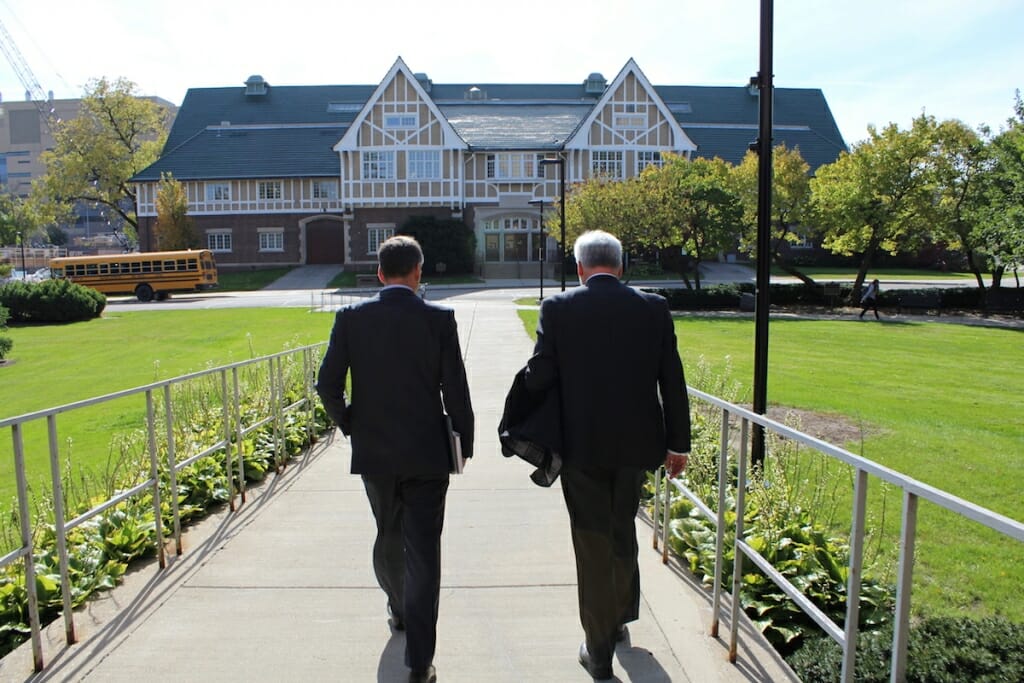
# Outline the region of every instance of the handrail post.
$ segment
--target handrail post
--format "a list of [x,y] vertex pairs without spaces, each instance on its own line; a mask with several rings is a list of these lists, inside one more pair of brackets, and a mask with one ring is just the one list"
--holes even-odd
[[[240,387],[238,370],[237,366],[232,369],[233,381],[233,412],[235,423],[235,431],[238,478],[238,484],[237,488],[243,505],[246,501],[246,497],[244,473],[244,436],[242,423],[241,410]],[[233,505],[234,497],[234,493],[232,492],[231,496]],[[232,506],[232,510],[236,509]]]
[[859,630],[859,612],[865,530],[866,502],[868,483],[867,472],[858,467],[854,490],[854,504],[852,525],[850,535],[848,580],[847,585],[847,606],[843,647],[843,659],[841,679],[844,683],[853,683]]
[[168,469],[171,506],[176,555],[180,556],[183,552],[181,536],[180,507],[178,497],[176,444],[174,434],[174,420],[171,388],[169,383],[164,386],[164,395]]
[[232,419],[231,402],[229,397],[226,368],[220,371],[221,381],[222,410],[225,468],[227,489],[229,493],[229,511],[235,512],[234,497],[232,443]]
[[653,533],[652,536],[652,545],[654,550],[658,550],[659,546],[659,542],[658,538],[659,532],[660,516],[662,503],[660,494],[661,490],[663,467],[658,467],[654,473],[654,498],[652,520]]
[[154,518],[159,567],[162,569],[166,568],[166,555],[164,545],[162,514],[156,433],[155,410],[152,389],[145,391],[147,411],[147,426],[150,461],[150,476],[152,481]]
[[731,664],[736,662],[738,651],[738,627],[740,615],[740,595],[742,587],[742,570],[744,554],[739,546],[744,536],[745,499],[747,478],[747,449],[749,426],[749,421],[743,417],[741,425],[740,452],[738,456],[737,468],[737,484],[735,517],[734,562],[732,582],[732,597],[730,615],[730,627],[728,659]]
[[711,628],[711,636],[717,638],[719,630],[722,583],[721,577],[724,560],[724,542],[726,511],[726,488],[728,484],[728,449],[729,427],[729,410],[723,407],[720,437],[720,447],[718,469],[718,502],[716,531],[715,574],[713,584],[713,616]]
[[916,537],[917,509],[918,497],[905,489],[903,505],[896,599],[896,604],[892,651],[891,678],[892,683],[902,683],[906,676],[907,653],[909,629],[909,618],[912,587],[914,556]]
[[12,427],[12,436],[14,455],[14,462],[18,499],[18,509],[22,548],[24,553],[25,585],[29,620],[31,635],[34,671],[38,672],[43,670],[44,666],[41,637],[41,630],[34,558],[34,539],[29,515],[28,488],[25,471],[23,434],[21,424],[15,423]]
[[76,640],[72,608],[71,587],[66,537],[66,513],[64,503],[64,495],[59,456],[56,422],[56,415],[48,415],[47,424],[54,511],[54,529],[57,548],[61,583],[62,604],[66,643],[71,646]]

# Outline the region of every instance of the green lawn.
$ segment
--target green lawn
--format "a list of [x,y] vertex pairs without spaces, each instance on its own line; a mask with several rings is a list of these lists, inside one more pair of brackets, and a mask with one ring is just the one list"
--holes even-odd
[[[65,325],[11,327],[5,332],[14,342],[9,364],[0,368],[0,404],[4,418],[123,390],[196,371],[327,340],[334,315],[293,308],[237,309],[190,311],[107,312],[103,318]],[[93,472],[106,470],[112,433],[139,425],[144,411],[144,398],[139,397],[61,415],[58,420],[62,459]],[[25,432],[29,476],[37,489],[48,490],[48,458],[44,421],[34,421]],[[0,439],[0,502],[8,502],[15,492],[10,431],[6,430]]]
[[[1018,520],[1024,519],[1024,456],[1024,425],[1021,420],[1021,392],[1024,385],[1024,331],[931,323],[898,324],[851,321],[807,321],[773,320],[770,325],[768,403],[841,415],[866,428],[864,438],[841,446],[917,479]],[[914,603],[941,612],[1001,613],[1024,621],[1024,600],[1020,599],[1024,575],[1024,544],[1008,540],[964,519],[924,502],[919,509],[918,559]],[[685,316],[676,320],[680,352],[689,376],[694,378],[700,355],[718,372],[731,365],[733,377],[743,386],[741,400],[749,400],[753,368],[753,321]],[[902,501],[900,492],[870,481],[871,523],[885,528],[876,536],[886,540],[877,571],[888,569],[895,555]],[[532,334],[536,326],[537,310],[521,310],[525,327]]]
[[294,268],[290,266],[281,266],[283,267],[264,268],[249,270],[220,270],[218,274],[218,291],[252,291],[259,290],[285,275]]
[[[972,272],[947,272],[935,270],[898,268],[880,268],[871,270],[868,274],[868,280],[875,278],[883,280],[947,280],[956,281],[965,280],[973,283],[977,282]],[[799,271],[805,275],[817,281],[838,279],[845,280],[854,280],[858,270],[853,267],[833,267],[813,266],[801,267],[797,266]],[[774,276],[790,276],[786,272],[773,266],[771,273]],[[990,279],[990,274],[982,273],[986,280]]]

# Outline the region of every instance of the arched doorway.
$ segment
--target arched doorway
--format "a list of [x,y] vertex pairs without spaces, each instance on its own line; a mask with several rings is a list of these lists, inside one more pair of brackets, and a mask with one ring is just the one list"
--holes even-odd
[[303,224],[305,238],[304,247],[304,263],[309,264],[345,264],[345,224],[341,217],[329,216],[319,216],[307,220]]

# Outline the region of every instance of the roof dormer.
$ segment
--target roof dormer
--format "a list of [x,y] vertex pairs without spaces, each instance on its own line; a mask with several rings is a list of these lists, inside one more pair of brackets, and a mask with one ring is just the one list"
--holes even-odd
[[251,75],[245,82],[246,89],[245,93],[247,97],[260,96],[266,95],[268,91],[269,85],[261,75]]

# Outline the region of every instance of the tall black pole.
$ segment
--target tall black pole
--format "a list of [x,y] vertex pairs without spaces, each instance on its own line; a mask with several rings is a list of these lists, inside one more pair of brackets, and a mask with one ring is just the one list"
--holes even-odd
[[564,157],[558,157],[560,177],[560,226],[561,234],[561,291],[564,292],[566,288],[566,254],[565,235],[566,227],[565,210],[566,212],[565,203],[566,199],[565,192],[565,176],[566,170]]
[[21,267],[22,277],[23,281],[27,279],[26,262],[25,254],[24,235],[23,231],[17,233],[19,240],[20,245],[21,263]]
[[[773,29],[773,0],[761,0],[760,37],[760,63],[758,75],[756,79],[759,93],[759,134],[757,148],[759,157],[758,172],[758,199],[755,327],[755,353],[753,395],[753,411],[764,416],[767,410],[768,349],[769,334],[770,280],[770,249],[772,182]],[[755,466],[762,466],[765,455],[764,429],[755,424],[752,445],[752,461]]]
[[540,220],[539,224],[540,236],[538,260],[539,260],[539,301],[543,301],[544,295],[544,272],[546,248],[544,225],[544,197],[537,200],[532,200],[528,203],[539,205],[540,213]]
[[560,217],[560,253],[561,261],[560,265],[561,277],[561,291],[564,292],[566,288],[566,256],[565,233],[566,229],[565,218],[565,188],[566,180],[565,176],[566,170],[564,157],[560,156],[555,158],[545,158],[540,161],[541,166],[556,164],[559,168]]

